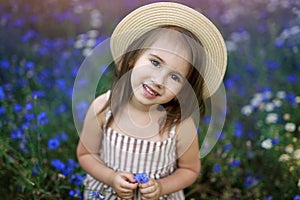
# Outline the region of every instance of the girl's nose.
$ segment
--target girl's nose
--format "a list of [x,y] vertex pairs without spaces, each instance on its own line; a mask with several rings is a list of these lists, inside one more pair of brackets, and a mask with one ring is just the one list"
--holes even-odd
[[157,85],[157,87],[161,88],[164,87],[166,79],[166,75],[167,76],[165,72],[161,71],[158,72],[153,74],[152,78],[153,82]]

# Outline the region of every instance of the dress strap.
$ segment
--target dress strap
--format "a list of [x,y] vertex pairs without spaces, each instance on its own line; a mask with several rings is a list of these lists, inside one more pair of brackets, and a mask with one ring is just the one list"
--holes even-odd
[[171,128],[170,127],[169,136],[170,138],[174,137],[176,132],[176,124],[173,124]]

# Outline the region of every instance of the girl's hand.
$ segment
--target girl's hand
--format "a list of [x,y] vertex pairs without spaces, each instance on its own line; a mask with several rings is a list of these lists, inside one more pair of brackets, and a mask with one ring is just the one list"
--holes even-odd
[[161,193],[161,185],[156,180],[151,178],[147,183],[139,184],[139,186],[141,194],[143,200],[154,200],[158,199]]
[[130,173],[126,172],[116,172],[115,176],[113,177],[112,186],[117,195],[123,199],[129,199],[133,197],[134,197],[134,192],[138,185],[138,183],[136,183],[134,179],[134,175]]

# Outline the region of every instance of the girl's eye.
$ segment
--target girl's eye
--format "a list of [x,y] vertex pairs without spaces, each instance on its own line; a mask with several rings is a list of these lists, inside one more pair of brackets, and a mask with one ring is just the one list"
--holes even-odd
[[171,74],[171,79],[177,82],[180,82],[181,80],[179,76],[175,74]]
[[159,67],[160,63],[159,62],[155,60],[151,60],[152,65],[156,66],[154,67]]

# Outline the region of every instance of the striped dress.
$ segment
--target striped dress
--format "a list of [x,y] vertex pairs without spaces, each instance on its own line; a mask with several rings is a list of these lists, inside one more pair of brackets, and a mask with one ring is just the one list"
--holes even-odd
[[[175,127],[172,128],[167,139],[162,141],[150,141],[136,138],[121,134],[105,125],[104,127],[102,144],[100,152],[100,158],[108,167],[116,171],[124,171],[134,173],[146,173],[150,178],[159,179],[167,176],[173,173],[176,169],[177,165],[176,158],[176,148]],[[112,187],[108,186],[88,175],[87,176],[84,182],[86,191],[92,191],[97,192],[105,196],[105,199],[122,199],[116,195]],[[173,200],[184,200],[184,194],[182,190],[174,193],[162,196],[158,199]],[[140,194],[136,190],[134,199],[139,199]],[[111,112],[107,111],[106,121],[108,121]]]

